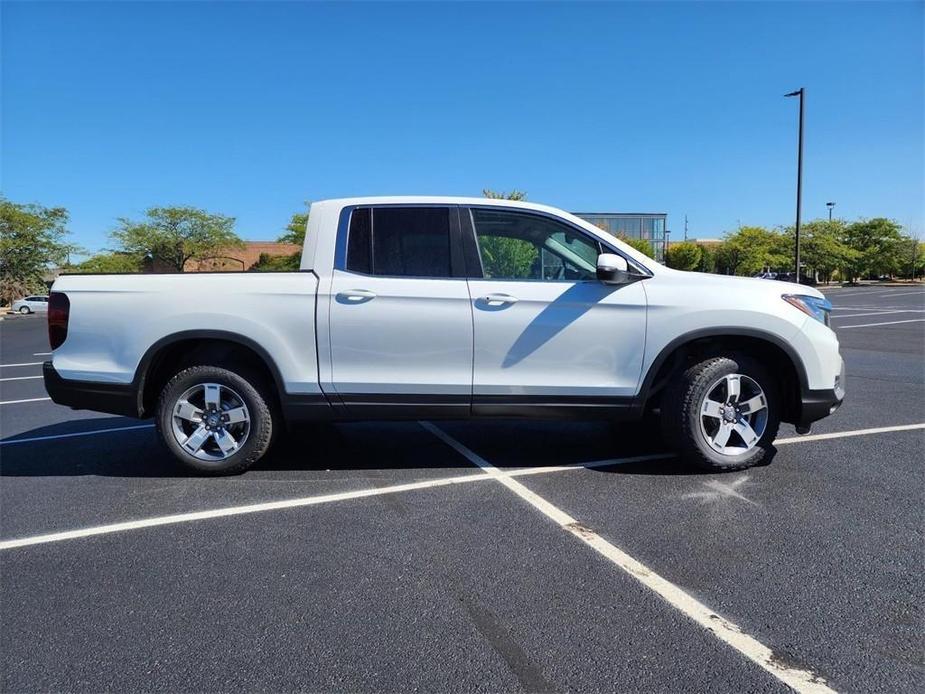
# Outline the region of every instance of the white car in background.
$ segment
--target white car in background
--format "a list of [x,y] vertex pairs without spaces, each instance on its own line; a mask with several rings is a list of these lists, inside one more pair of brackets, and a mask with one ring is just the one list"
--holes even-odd
[[49,299],[48,295],[32,295],[16,301],[12,304],[11,311],[23,314],[28,314],[38,312],[47,312]]

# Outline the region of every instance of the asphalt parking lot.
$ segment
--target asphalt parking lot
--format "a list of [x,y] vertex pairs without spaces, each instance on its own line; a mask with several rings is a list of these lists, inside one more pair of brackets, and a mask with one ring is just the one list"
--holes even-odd
[[834,322],[847,363],[848,399],[806,438],[783,426],[776,455],[766,467],[722,475],[698,474],[681,467],[636,428],[593,423],[448,422],[346,424],[313,429],[286,438],[260,466],[237,478],[201,479],[188,475],[161,449],[148,423],[67,409],[48,402],[39,374],[48,349],[43,317],[11,317],[0,324],[0,688],[4,691],[758,691],[817,690],[902,692],[925,691],[925,525],[925,288],[867,287],[833,290]]

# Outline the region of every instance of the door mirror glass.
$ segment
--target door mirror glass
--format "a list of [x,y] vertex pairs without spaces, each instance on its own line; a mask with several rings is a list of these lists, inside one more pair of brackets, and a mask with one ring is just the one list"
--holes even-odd
[[599,281],[608,284],[621,284],[629,281],[628,265],[626,259],[619,255],[610,253],[603,253],[598,256],[597,263],[597,277]]

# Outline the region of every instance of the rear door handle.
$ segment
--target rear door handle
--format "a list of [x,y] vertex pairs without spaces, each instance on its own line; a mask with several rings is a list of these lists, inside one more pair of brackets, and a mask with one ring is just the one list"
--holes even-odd
[[479,298],[479,301],[490,306],[499,306],[513,304],[518,302],[519,298],[503,293],[493,293]]
[[364,289],[353,289],[349,290],[346,290],[337,294],[337,298],[348,303],[361,303],[372,299],[377,296],[375,292]]

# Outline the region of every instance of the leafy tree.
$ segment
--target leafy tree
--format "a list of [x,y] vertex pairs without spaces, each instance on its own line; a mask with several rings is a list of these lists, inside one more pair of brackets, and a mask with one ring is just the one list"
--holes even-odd
[[[844,242],[846,226],[843,220],[835,220],[816,219],[801,226],[801,263],[809,269],[809,274],[828,282],[835,270],[854,262],[858,254]],[[788,227],[784,232],[787,238],[787,243],[790,248],[794,248],[794,227]]]
[[622,234],[617,236],[617,238],[627,245],[642,253],[648,257],[654,258],[654,250],[651,241],[644,239],[630,237]]
[[522,191],[512,190],[510,193],[493,191],[489,189],[483,189],[482,193],[484,197],[492,199],[503,199],[517,201],[525,201],[527,198],[527,193]]
[[301,251],[294,254],[283,256],[275,256],[265,253],[260,254],[258,261],[250,268],[250,271],[263,272],[283,272],[296,271],[300,269],[301,259]]
[[[868,220],[862,220],[849,224],[845,230],[845,242],[857,254],[845,265],[846,275],[850,281],[867,274],[876,276],[883,275],[894,275],[903,267],[901,226],[892,220],[880,217]],[[904,260],[907,267],[909,260]]]
[[665,257],[666,263],[669,267],[681,270],[693,271],[698,269],[702,256],[702,247],[692,242],[685,241],[670,245]]
[[111,252],[96,254],[69,270],[79,273],[138,273],[142,271],[143,267],[142,259],[136,255],[123,252]]
[[64,208],[49,208],[33,204],[16,204],[0,196],[0,301],[8,303],[24,295],[45,290],[43,276],[50,263],[60,264],[65,262],[69,251],[75,251],[76,247],[66,243],[68,214]]
[[787,237],[783,234],[761,227],[743,226],[736,231],[725,236],[723,242],[716,251],[717,266],[726,273],[750,276],[758,273],[767,268],[785,268],[792,264],[792,255],[788,249]]
[[[284,256],[272,256],[268,254],[261,254],[258,260],[250,269],[251,271],[278,272],[296,271],[300,269],[302,252],[300,250],[290,255]],[[309,215],[309,211],[293,213],[283,233],[276,241],[303,246]]]
[[710,246],[702,244],[697,244],[701,250],[701,256],[696,269],[698,272],[712,273],[716,272],[716,253]]
[[925,274],[925,245],[917,238],[907,235],[903,235],[900,244],[900,272],[898,273],[905,277],[916,278],[922,278]]
[[110,234],[124,252],[141,257],[149,257],[164,264],[174,271],[182,273],[188,260],[206,260],[233,248],[243,248],[243,242],[234,232],[235,218],[207,212],[194,207],[153,207],[146,211],[145,221],[135,221],[125,218],[119,218],[119,228]]
[[276,240],[282,243],[287,243],[303,245],[309,216],[309,211],[293,214],[285,229],[285,233]]

